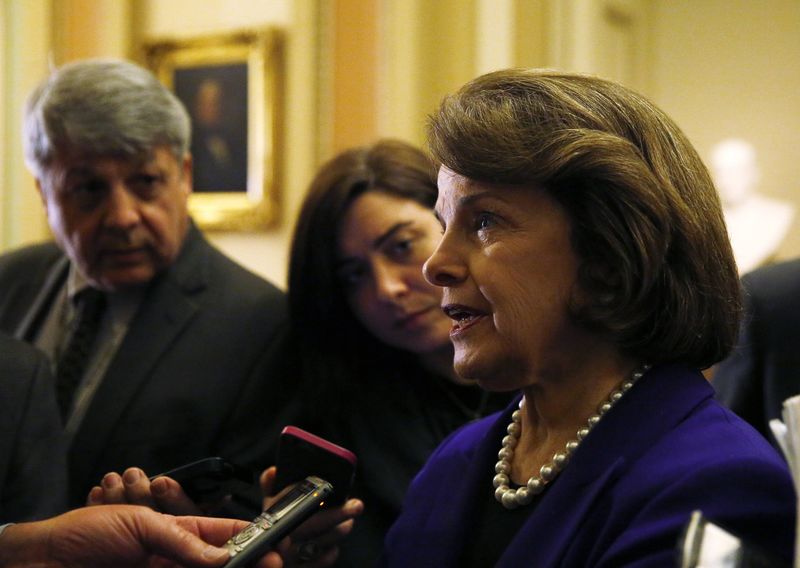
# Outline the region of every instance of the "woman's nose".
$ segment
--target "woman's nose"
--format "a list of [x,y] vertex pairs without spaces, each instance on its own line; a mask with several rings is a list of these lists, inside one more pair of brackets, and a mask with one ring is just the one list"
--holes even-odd
[[445,236],[423,266],[423,273],[427,281],[433,285],[443,287],[452,286],[462,281],[466,278],[467,272],[466,266],[455,252],[453,248]]
[[399,267],[395,267],[378,265],[374,268],[375,278],[375,284],[377,295],[380,299],[387,301],[392,301],[404,295],[409,291],[409,287],[404,276],[403,272]]

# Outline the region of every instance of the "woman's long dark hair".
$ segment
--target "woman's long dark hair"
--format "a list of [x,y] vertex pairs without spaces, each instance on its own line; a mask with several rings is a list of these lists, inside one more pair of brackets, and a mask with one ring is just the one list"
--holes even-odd
[[289,265],[289,306],[292,325],[292,338],[302,359],[299,363],[304,378],[314,384],[309,384],[324,408],[336,408],[335,400],[353,392],[364,379],[384,369],[388,371],[413,358],[410,354],[383,344],[374,337],[357,321],[349,307],[344,288],[337,278],[335,269],[338,259],[337,242],[341,221],[355,199],[366,192],[377,191],[416,202],[432,209],[437,197],[436,168],[426,154],[413,146],[399,140],[381,140],[372,145],[345,150],[325,163],[317,173],[304,200],[294,232]]

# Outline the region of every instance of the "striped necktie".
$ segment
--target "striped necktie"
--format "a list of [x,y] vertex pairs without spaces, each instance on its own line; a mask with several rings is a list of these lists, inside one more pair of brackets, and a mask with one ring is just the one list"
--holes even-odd
[[77,312],[74,320],[73,331],[66,348],[58,360],[56,367],[56,391],[62,418],[65,424],[70,411],[75,392],[82,379],[94,341],[95,341],[106,303],[105,295],[100,291],[93,288],[87,288],[79,293],[76,298],[76,304]]

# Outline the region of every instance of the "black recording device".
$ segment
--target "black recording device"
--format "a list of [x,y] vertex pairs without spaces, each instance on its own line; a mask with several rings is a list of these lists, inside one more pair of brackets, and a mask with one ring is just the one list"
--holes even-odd
[[250,566],[275,546],[279,541],[322,507],[326,498],[332,494],[333,488],[331,484],[319,477],[309,476],[305,480],[285,488],[279,493],[275,502],[245,528],[224,544],[231,556],[225,568],[242,568]]

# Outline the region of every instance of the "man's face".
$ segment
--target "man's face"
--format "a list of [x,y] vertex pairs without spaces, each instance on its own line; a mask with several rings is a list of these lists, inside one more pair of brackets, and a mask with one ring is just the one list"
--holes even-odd
[[158,273],[172,264],[180,251],[188,228],[187,200],[191,190],[191,158],[187,156],[179,163],[167,146],[155,148],[153,154],[140,159],[88,158],[66,154],[60,155],[37,183],[50,225],[56,240],[71,260],[92,285],[102,290],[113,291],[145,285]]

